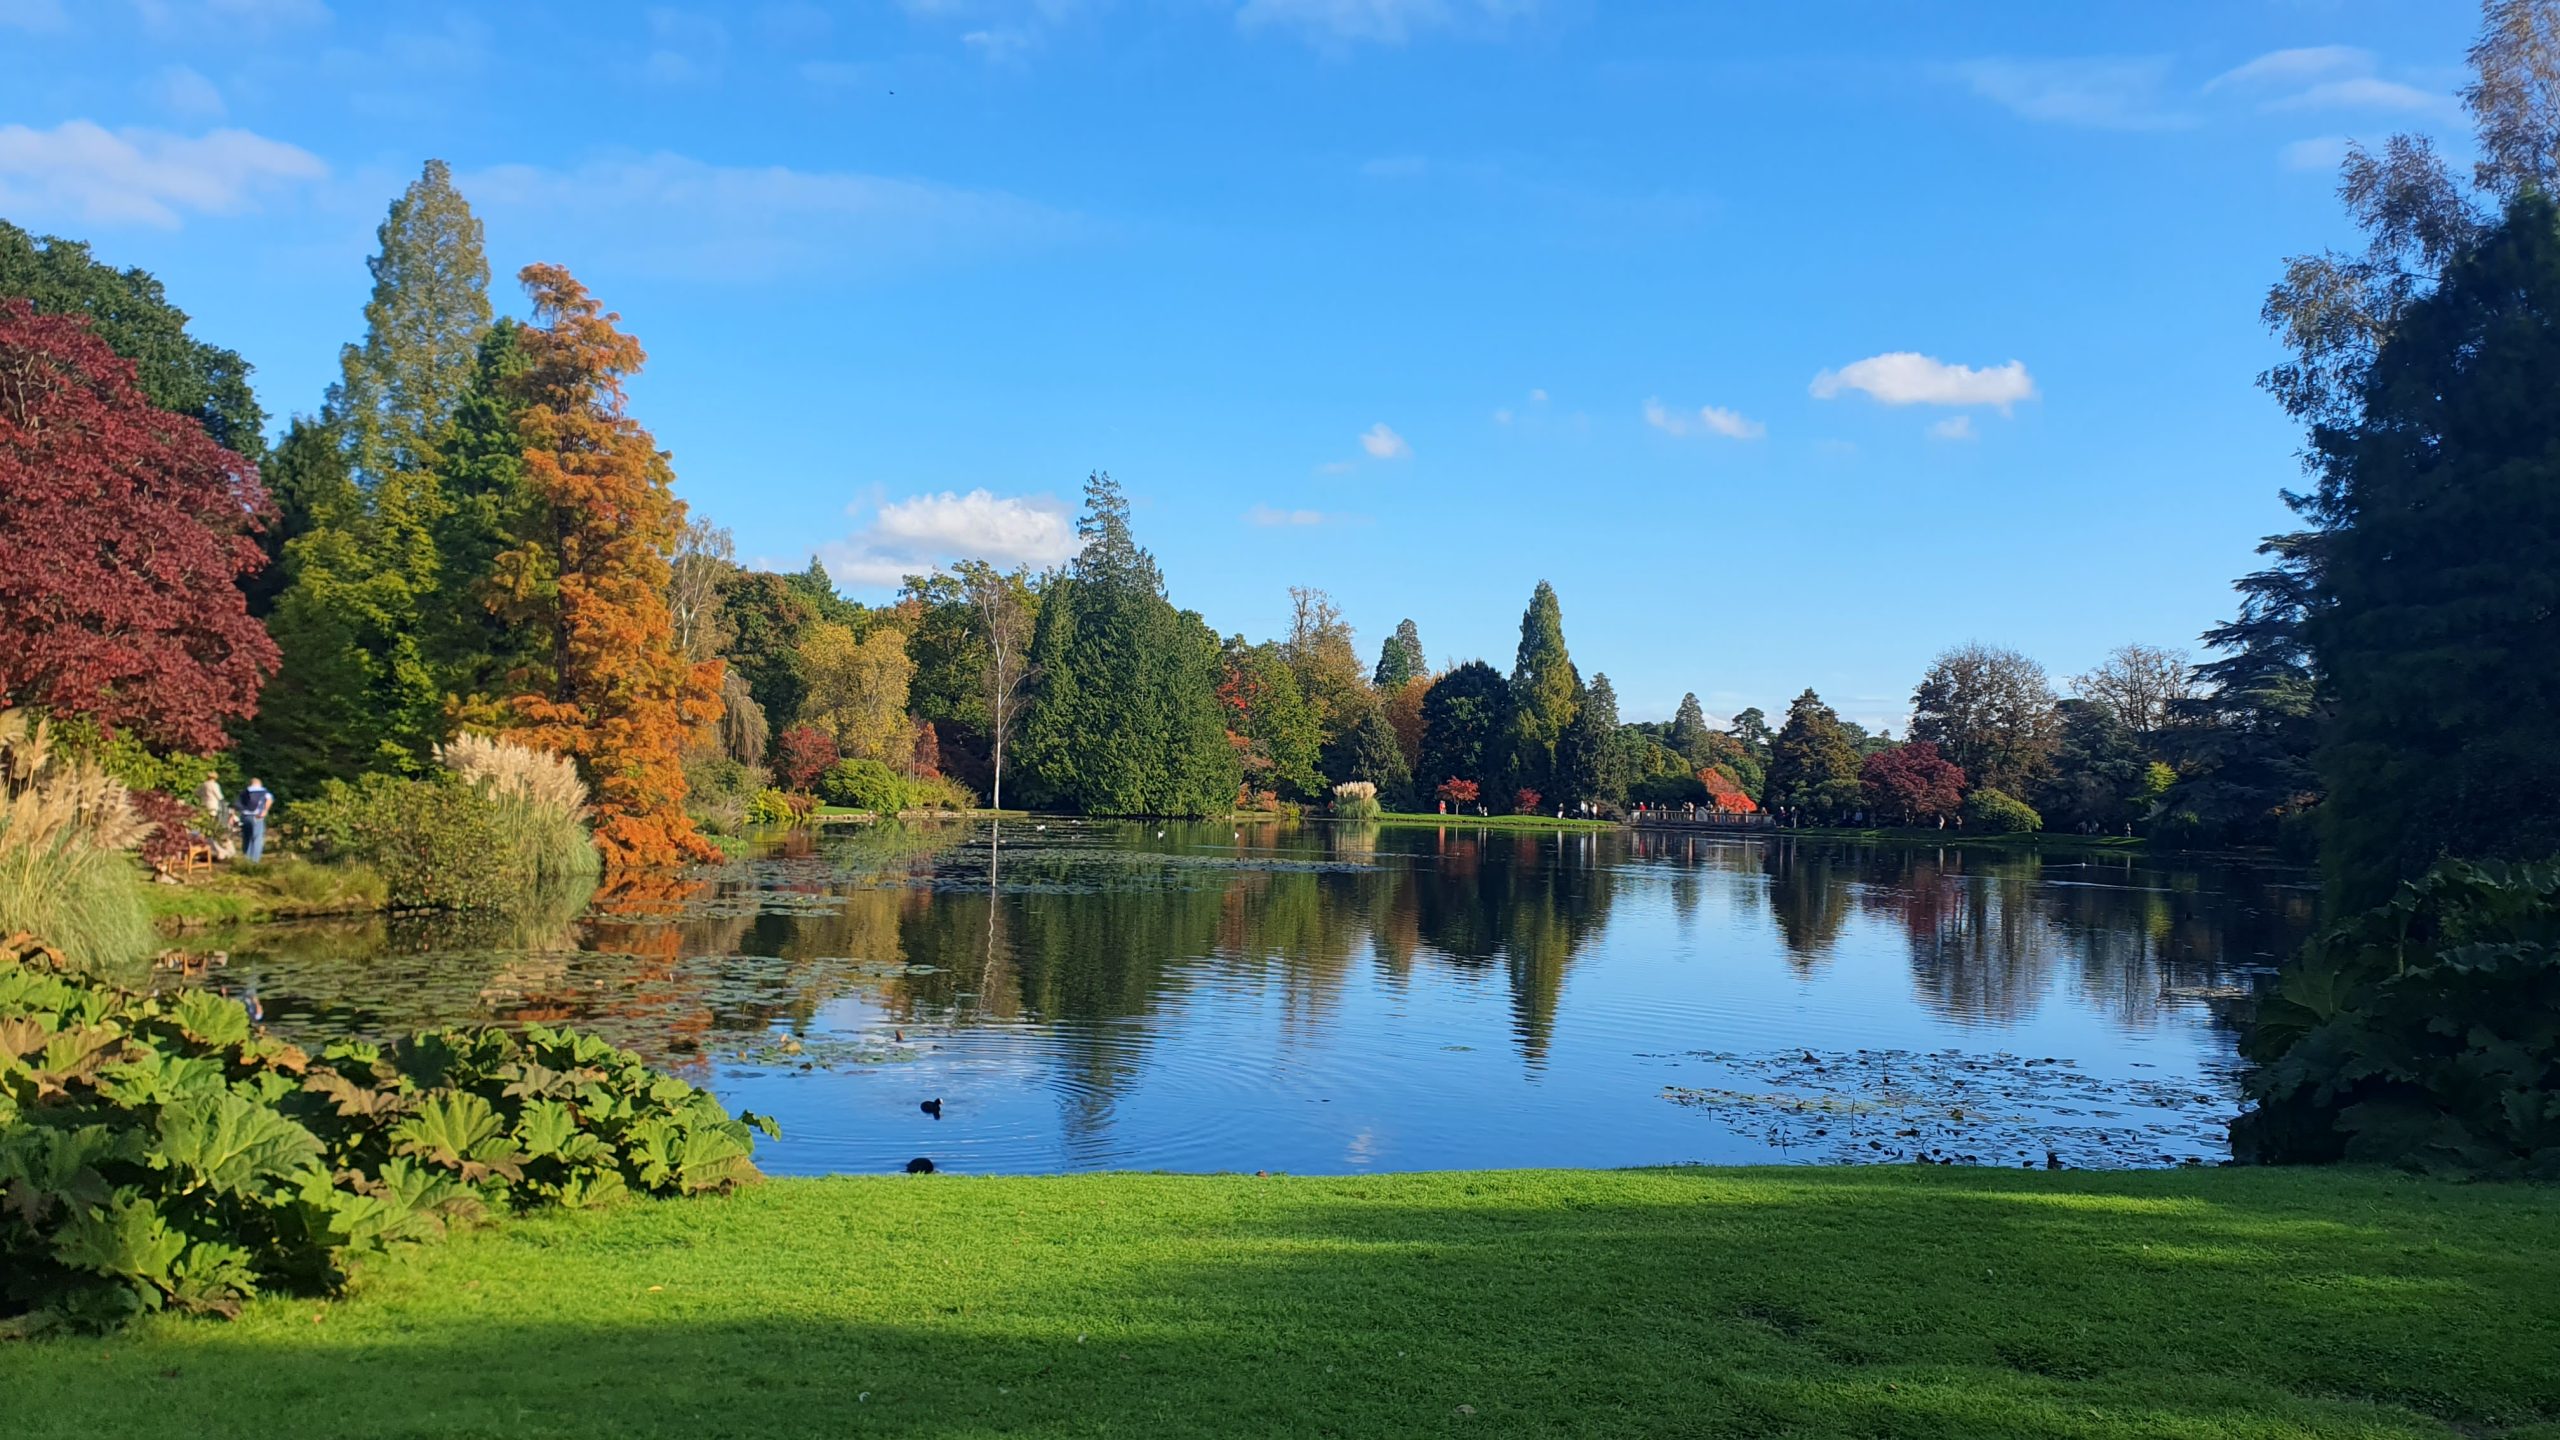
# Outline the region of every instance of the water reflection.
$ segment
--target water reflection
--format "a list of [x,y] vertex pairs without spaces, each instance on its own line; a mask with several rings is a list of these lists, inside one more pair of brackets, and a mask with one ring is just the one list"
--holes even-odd
[[[2069,1055],[2096,1073],[2171,1075],[2227,1086],[2236,994],[2309,924],[2309,891],[2284,872],[1768,838],[1332,826],[1047,824],[875,826],[785,837],[735,865],[565,898],[515,920],[283,927],[227,939],[232,961],[209,982],[258,995],[272,1023],[303,1032],[385,1033],[454,1020],[567,1021],[589,1026],[785,1120],[780,1169],[885,1169],[928,1144],[974,1168],[1253,1168],[1624,1163],[1767,1158],[1756,1140],[1658,1099],[1701,1051],[1839,1045]],[[915,1095],[945,1095],[947,1125],[917,1119]]]

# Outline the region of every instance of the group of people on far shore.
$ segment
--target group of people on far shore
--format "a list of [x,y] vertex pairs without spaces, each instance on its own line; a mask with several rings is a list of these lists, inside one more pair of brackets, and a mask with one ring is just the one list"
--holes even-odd
[[214,859],[227,860],[236,853],[253,865],[262,859],[268,821],[274,798],[258,777],[251,777],[236,806],[227,803],[217,774],[207,773],[198,792],[198,801],[207,818],[201,832]]

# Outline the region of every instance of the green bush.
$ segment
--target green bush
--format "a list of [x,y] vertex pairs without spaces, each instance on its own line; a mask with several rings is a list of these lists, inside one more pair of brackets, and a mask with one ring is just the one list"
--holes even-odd
[[1995,834],[2031,833],[2041,830],[2043,822],[2039,814],[2030,806],[1998,790],[1978,789],[1971,793],[1964,802],[1963,814],[1968,827]]
[[830,805],[891,816],[908,807],[908,782],[881,762],[863,758],[837,761],[822,774],[818,783],[820,797]]
[[907,781],[906,808],[925,810],[963,812],[974,810],[978,803],[978,795],[963,782],[946,775]]
[[632,1190],[661,1196],[723,1191],[753,1180],[752,1130],[777,1133],[770,1120],[730,1117],[714,1097],[590,1036],[542,1028],[427,1031],[396,1047],[332,1044],[319,1059],[255,1031],[241,1004],[197,989],[162,998],[76,976],[57,951],[0,947],[0,1286],[0,1332],[24,1333],[60,1322],[98,1327],[162,1307],[227,1315],[263,1289],[331,1290],[363,1256],[487,1213],[606,1203]]
[[2384,905],[2335,925],[2305,946],[2261,1004],[2243,1051],[2260,1066],[2247,1085],[2257,1105],[2232,1125],[2235,1155],[2269,1163],[2348,1161],[2560,1179],[2560,862],[2540,865],[2443,861]]
[[779,789],[767,787],[757,792],[747,805],[745,818],[748,823],[762,825],[774,824],[793,825],[805,820],[808,809],[806,802]]
[[453,778],[409,779],[373,774],[354,782],[327,781],[318,795],[294,803],[281,817],[290,828],[283,837],[309,856],[326,861],[350,860],[370,866],[383,877],[390,907],[397,909],[501,908],[521,887],[500,834],[501,819],[494,798]]

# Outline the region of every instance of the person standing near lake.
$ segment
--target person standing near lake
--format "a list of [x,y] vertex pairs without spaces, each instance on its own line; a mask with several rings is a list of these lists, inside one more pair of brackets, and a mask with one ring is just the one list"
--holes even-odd
[[247,861],[254,864],[261,860],[268,816],[274,798],[258,777],[252,777],[242,794],[239,814],[244,836],[244,853]]
[[213,856],[217,860],[229,858],[233,850],[232,835],[228,810],[217,774],[207,773],[199,792],[199,802],[207,817],[202,833]]

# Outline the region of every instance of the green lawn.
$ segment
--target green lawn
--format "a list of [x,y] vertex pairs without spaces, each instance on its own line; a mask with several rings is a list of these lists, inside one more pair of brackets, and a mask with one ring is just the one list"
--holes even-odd
[[125,1334],[0,1346],[0,1409],[12,1438],[206,1436],[1778,1435],[2053,1436],[2560,1435],[2560,1189],[2426,1182],[2356,1171],[2010,1172],[1922,1167],[1408,1175],[1353,1179],[905,1177],[776,1182],[729,1201],[664,1202],[516,1223],[380,1263],[344,1302],[266,1301],[233,1324],[162,1319]]
[[270,921],[380,912],[386,905],[386,891],[381,877],[367,867],[352,864],[324,865],[290,856],[272,856],[259,866],[238,860],[217,863],[211,870],[191,872],[180,884],[159,884],[136,875],[144,903],[155,922],[165,931]]

